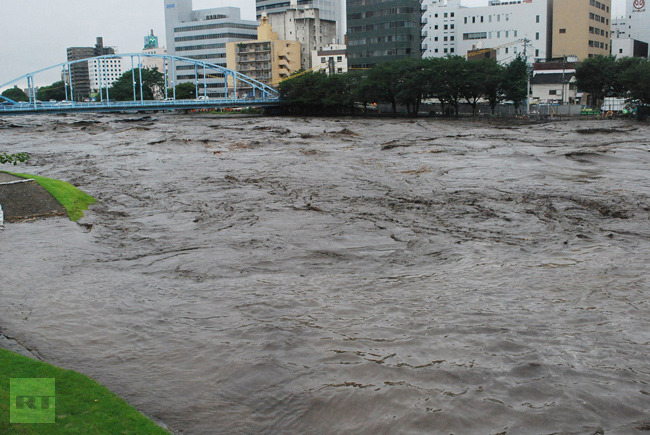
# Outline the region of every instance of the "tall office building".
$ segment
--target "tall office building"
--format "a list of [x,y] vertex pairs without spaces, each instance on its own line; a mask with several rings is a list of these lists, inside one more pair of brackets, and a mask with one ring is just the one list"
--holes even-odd
[[[89,62],[79,62],[71,65],[71,79],[75,100],[81,100],[90,97],[91,89],[91,80],[89,66]],[[67,48],[67,60],[70,61],[80,60],[105,55],[115,54],[115,48],[111,47],[104,47],[102,37],[97,37],[95,47],[71,47]]]
[[[109,87],[123,75],[122,58],[110,58],[108,59],[96,59],[88,61],[88,68],[90,80],[90,90],[91,94],[99,93],[100,89],[104,89]],[[114,52],[110,54],[117,54],[117,49],[113,47]]]
[[[256,39],[258,22],[249,20],[242,20],[240,8],[228,7],[199,10],[192,10],[192,0],[165,0],[165,11],[167,46],[169,54],[204,61],[226,67],[226,42],[246,41]],[[185,64],[176,64],[174,83],[195,82],[195,66]],[[224,95],[224,79],[211,74],[206,80],[209,96],[218,97]],[[199,87],[204,86],[202,77],[199,81]]]
[[389,0],[385,1],[353,0],[347,0],[347,26],[348,60],[351,68],[371,67],[379,63],[410,57],[421,57],[421,12],[419,0]]
[[611,0],[559,0],[553,2],[552,13],[552,57],[575,56],[580,60],[599,55],[609,56],[610,52],[611,30]]
[[630,38],[647,43],[650,43],[650,0],[627,0],[626,7],[626,14],[625,19],[627,26],[627,33]]
[[345,17],[343,0],[256,0],[256,7],[257,19],[259,20],[263,13],[271,14],[272,13],[283,12],[291,8],[315,8],[320,10],[320,19],[334,21],[337,23],[337,35],[339,42],[343,43],[346,29],[345,26]]

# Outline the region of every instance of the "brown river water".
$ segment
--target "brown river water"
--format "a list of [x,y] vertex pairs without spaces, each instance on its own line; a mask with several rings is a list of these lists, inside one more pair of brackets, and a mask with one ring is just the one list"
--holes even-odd
[[0,234],[0,330],[48,362],[88,374],[178,434],[264,433],[455,434],[643,434],[650,430],[650,317],[648,267],[650,260],[650,125],[627,121],[568,121],[530,125],[424,120],[257,118],[154,114],[19,117],[0,120],[0,151],[32,153],[32,161],[18,170],[70,181],[100,200],[79,224],[60,218],[8,225]]

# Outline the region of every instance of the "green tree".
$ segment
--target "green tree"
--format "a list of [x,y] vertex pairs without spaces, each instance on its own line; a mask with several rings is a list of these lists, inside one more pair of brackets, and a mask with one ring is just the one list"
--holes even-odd
[[22,90],[15,86],[16,87],[12,88],[6,90],[1,94],[2,96],[17,102],[28,102],[29,98],[26,93]]
[[459,111],[459,104],[466,86],[467,74],[467,61],[464,57],[458,56],[450,56],[443,59],[442,65],[441,78],[442,82],[441,95],[450,105],[454,107],[454,112],[457,117]]
[[397,114],[397,97],[396,99],[397,90],[398,70],[395,62],[388,62],[377,65],[368,72],[367,81],[367,87],[368,95],[375,103],[387,103],[391,105],[393,114]]
[[482,72],[483,78],[482,78],[484,89],[484,96],[488,101],[491,109],[491,113],[494,114],[496,109],[496,105],[503,99],[503,86],[502,84],[504,71],[504,67],[498,64],[495,59],[484,59],[480,61],[482,64]]
[[421,76],[424,89],[423,90],[423,98],[435,98],[439,100],[441,107],[441,112],[445,114],[445,105],[448,101],[448,100],[445,94],[444,79],[446,59],[444,58],[428,58],[423,60],[423,67],[421,72]]
[[396,62],[395,91],[395,98],[398,103],[406,106],[408,115],[417,116],[419,109],[425,90],[425,86],[423,80],[423,63],[421,59],[407,58]]
[[624,72],[624,78],[623,80],[629,93],[629,97],[645,105],[650,105],[650,61],[646,60],[643,60],[632,65],[628,70]]
[[512,101],[516,111],[522,103],[526,100],[528,92],[527,86],[528,72],[526,61],[524,57],[519,54],[504,70],[502,83],[505,99]]
[[63,81],[58,81],[49,86],[45,86],[40,88],[37,92],[36,96],[38,100],[42,101],[46,101],[53,100],[61,101],[66,99],[66,90],[65,85]]
[[600,107],[605,97],[616,94],[618,69],[616,59],[611,56],[600,56],[600,55],[584,60],[576,69],[576,76],[578,88],[584,92],[588,93],[590,102],[593,106]]
[[[135,87],[136,100],[139,100],[141,96],[140,89],[140,69],[134,69],[126,72],[116,80],[110,88],[108,94],[111,100],[120,101],[126,101],[133,100],[134,88]],[[164,86],[164,75],[155,68],[145,68],[141,70],[142,76],[142,92],[144,100],[153,100],[156,95],[160,95],[160,91]],[[105,90],[101,90],[105,99],[107,95]],[[133,78],[135,76],[135,85]]]
[[[176,99],[196,99],[196,89],[195,84],[188,82],[177,84],[176,89]],[[170,97],[173,96],[171,89],[170,92]]]

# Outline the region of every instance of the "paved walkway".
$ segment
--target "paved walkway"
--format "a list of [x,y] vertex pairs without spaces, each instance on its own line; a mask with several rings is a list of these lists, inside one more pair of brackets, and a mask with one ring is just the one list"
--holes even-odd
[[18,177],[0,172],[0,205],[4,213],[4,221],[9,222],[39,217],[58,216],[67,214],[65,208],[48,192],[35,181],[28,181]]

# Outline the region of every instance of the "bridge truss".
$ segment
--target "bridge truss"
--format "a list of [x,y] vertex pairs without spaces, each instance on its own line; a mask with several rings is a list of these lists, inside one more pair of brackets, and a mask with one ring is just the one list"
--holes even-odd
[[[194,59],[169,55],[136,53],[99,56],[62,63],[26,74],[11,81],[0,85],[0,89],[26,83],[26,91],[30,102],[17,102],[5,97],[0,96],[0,114],[18,114],[48,112],[121,111],[192,109],[224,107],[265,106],[276,105],[279,101],[279,93],[272,87],[238,72],[216,64]],[[103,60],[120,58],[130,62],[133,94],[129,101],[111,101],[110,90],[112,83],[101,83],[108,67]],[[99,90],[96,101],[80,101],[79,93],[75,91],[74,75],[72,71],[75,65],[96,61]],[[41,102],[37,100],[35,80],[39,75],[60,69],[66,100]],[[144,58],[156,58],[163,68],[164,86],[159,91],[159,99],[145,101],[143,87],[143,62]],[[194,83],[196,99],[176,99],[176,86],[182,82]],[[214,98],[210,88],[217,90],[219,97]],[[184,71],[183,80],[178,79],[179,71]]]

